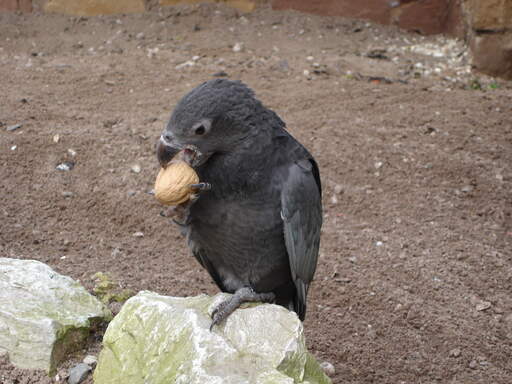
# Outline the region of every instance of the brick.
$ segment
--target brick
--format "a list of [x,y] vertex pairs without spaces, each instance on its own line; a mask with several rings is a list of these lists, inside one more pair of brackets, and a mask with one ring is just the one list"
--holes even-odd
[[425,1],[411,1],[407,3],[402,0],[400,6],[393,9],[392,14],[393,23],[404,29],[412,31],[417,31],[423,34],[429,34],[448,33],[459,36],[464,36],[464,24],[462,21],[462,14],[460,8],[460,1],[435,0]]
[[254,10],[255,6],[255,1],[247,0],[160,0],[159,4],[163,6],[171,6],[181,4],[190,4],[211,2],[220,3],[224,3],[229,6],[233,7],[243,12],[250,12]]
[[471,38],[470,44],[473,56],[473,66],[476,70],[492,76],[501,77],[512,80],[512,31],[497,33],[474,34]]
[[467,0],[465,4],[466,11],[469,15],[469,22],[474,30],[498,31],[506,29],[512,29],[512,0]]
[[44,7],[45,12],[50,12],[67,14],[79,16],[90,16],[129,13],[139,13],[145,11],[145,0],[79,0],[49,0]]
[[0,0],[0,12],[18,11],[27,12],[31,12],[32,10],[32,0]]
[[405,29],[418,31],[424,34],[431,34],[448,32],[460,36],[464,35],[464,31],[460,9],[460,0],[430,0],[426,1],[414,0],[361,0],[357,1],[351,0],[272,0],[272,7],[277,10],[292,9],[321,15],[350,17],[362,19],[368,19],[385,24],[393,24]]
[[391,9],[387,1],[379,0],[361,0],[357,1],[351,0],[272,0],[272,8],[277,10],[294,9],[300,11],[329,16],[338,16],[351,17],[363,19],[370,19],[382,23],[389,23]]

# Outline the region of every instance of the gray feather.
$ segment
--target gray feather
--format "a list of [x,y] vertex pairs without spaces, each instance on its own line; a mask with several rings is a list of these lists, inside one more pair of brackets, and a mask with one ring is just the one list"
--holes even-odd
[[281,196],[282,214],[284,225],[284,236],[290,264],[291,274],[297,290],[297,299],[300,305],[305,307],[309,284],[312,280],[316,269],[320,239],[320,232],[322,221],[322,212],[320,196],[320,190],[313,171],[314,165],[306,160],[301,160],[290,166],[288,177],[284,183]]

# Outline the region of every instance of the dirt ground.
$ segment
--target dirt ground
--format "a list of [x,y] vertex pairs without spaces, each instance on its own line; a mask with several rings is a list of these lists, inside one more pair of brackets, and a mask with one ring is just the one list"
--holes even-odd
[[[512,84],[468,73],[468,56],[462,43],[439,37],[423,37],[391,28],[354,20],[315,17],[293,12],[273,12],[265,8],[244,16],[231,9],[209,5],[157,9],[143,15],[85,18],[50,15],[0,14],[0,253],[5,257],[37,259],[78,280],[91,290],[95,271],[109,272],[127,288],[181,296],[217,292],[209,277],[190,255],[176,228],[160,215],[162,208],[150,193],[158,167],[153,147],[176,101],[191,88],[217,74],[244,81],[255,90],[259,98],[286,120],[289,130],[310,149],[319,162],[324,190],[324,223],[318,269],[310,293],[305,324],[308,345],[317,358],[335,365],[334,383],[394,383],[510,384],[512,380]],[[0,380],[4,383],[53,383],[41,373],[14,369],[4,359],[0,364]],[[62,162],[74,162],[70,172],[55,169]],[[97,354],[101,334],[87,350]],[[63,366],[74,364],[88,352],[82,351]]]

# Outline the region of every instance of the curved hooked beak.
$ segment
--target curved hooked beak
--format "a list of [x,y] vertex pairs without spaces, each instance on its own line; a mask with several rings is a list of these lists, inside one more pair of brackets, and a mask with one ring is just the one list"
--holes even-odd
[[157,159],[162,167],[166,167],[169,161],[183,148],[175,142],[168,142],[162,134],[157,143],[156,150]]

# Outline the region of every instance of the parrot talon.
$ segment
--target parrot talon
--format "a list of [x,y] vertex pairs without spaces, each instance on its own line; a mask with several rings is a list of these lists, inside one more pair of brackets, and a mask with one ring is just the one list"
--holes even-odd
[[194,184],[190,184],[189,187],[195,192],[200,192],[207,191],[211,190],[212,187],[210,183],[204,182],[199,182],[201,183]]
[[251,287],[244,287],[239,289],[228,299],[218,304],[213,310],[211,315],[212,319],[212,322],[210,326],[210,331],[212,331],[213,327],[225,320],[244,302],[257,302],[272,303],[275,299],[275,294],[271,292],[267,293],[256,293]]

